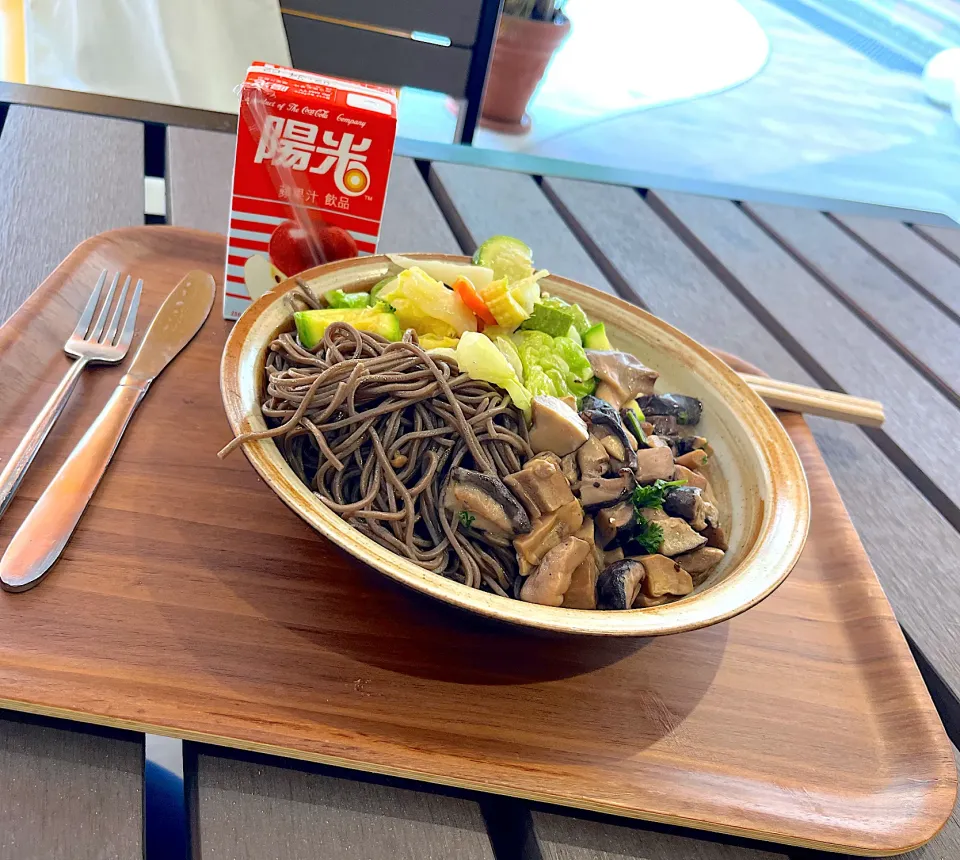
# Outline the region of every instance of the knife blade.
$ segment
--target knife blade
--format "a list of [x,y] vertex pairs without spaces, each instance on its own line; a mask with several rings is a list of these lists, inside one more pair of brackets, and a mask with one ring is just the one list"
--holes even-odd
[[166,298],[147,329],[133,362],[104,408],[66,460],[11,540],[0,561],[0,586],[7,591],[25,591],[38,583],[59,557],[70,538],[106,469],[133,414],[152,382],[198,332],[209,314],[216,295],[215,281],[209,273],[194,269],[186,275]]

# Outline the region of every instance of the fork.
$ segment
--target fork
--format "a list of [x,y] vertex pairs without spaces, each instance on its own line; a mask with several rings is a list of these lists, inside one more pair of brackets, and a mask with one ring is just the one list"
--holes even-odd
[[120,321],[131,279],[130,274],[126,277],[108,325],[107,320],[121,273],[115,273],[95,322],[94,317],[108,274],[108,270],[103,270],[75,329],[64,345],[65,352],[76,359],[42,409],[0,474],[0,517],[4,513],[15,495],[29,466],[61,413],[75,388],[84,369],[91,363],[117,364],[126,356],[132,340],[143,283],[138,279],[121,329]]

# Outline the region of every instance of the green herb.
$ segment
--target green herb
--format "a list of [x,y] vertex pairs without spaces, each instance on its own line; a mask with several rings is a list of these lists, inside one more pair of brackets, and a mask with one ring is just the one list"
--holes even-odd
[[475,516],[466,511],[461,511],[458,515],[459,520],[462,525],[466,528],[470,528],[474,522],[476,518]]
[[647,554],[654,554],[658,553],[663,543],[664,536],[662,527],[657,523],[649,521],[638,513],[636,516],[637,520],[637,528],[631,536],[631,540],[639,544]]
[[653,484],[636,487],[633,492],[632,500],[639,516],[642,508],[662,508],[665,495],[672,488],[682,486],[687,483],[685,479],[669,482],[657,479]]

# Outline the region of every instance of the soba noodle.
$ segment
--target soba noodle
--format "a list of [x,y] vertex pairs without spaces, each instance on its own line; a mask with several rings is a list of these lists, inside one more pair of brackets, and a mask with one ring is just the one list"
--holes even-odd
[[367,536],[422,567],[477,588],[482,586],[507,597],[518,574],[517,556],[510,545],[496,545],[480,532],[463,530],[455,515],[443,507],[445,484],[452,469],[462,467],[502,478],[519,470],[531,454],[524,417],[503,391],[460,373],[455,363],[425,353],[410,330],[401,341],[391,343],[342,323],[332,323],[315,351],[304,350],[292,333],[281,334],[272,342],[266,364],[266,395],[261,407],[270,429],[238,436],[220,452],[222,457],[244,442],[274,437],[284,457],[324,503]]

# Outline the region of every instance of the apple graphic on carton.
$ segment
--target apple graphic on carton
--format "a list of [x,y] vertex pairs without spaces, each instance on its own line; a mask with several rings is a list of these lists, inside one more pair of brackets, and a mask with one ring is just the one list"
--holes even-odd
[[358,250],[355,240],[345,229],[329,224],[319,216],[311,215],[304,225],[293,219],[287,219],[278,224],[271,235],[268,246],[269,261],[257,254],[251,255],[244,266],[244,277],[249,295],[255,300],[288,277],[320,264],[358,256]]

